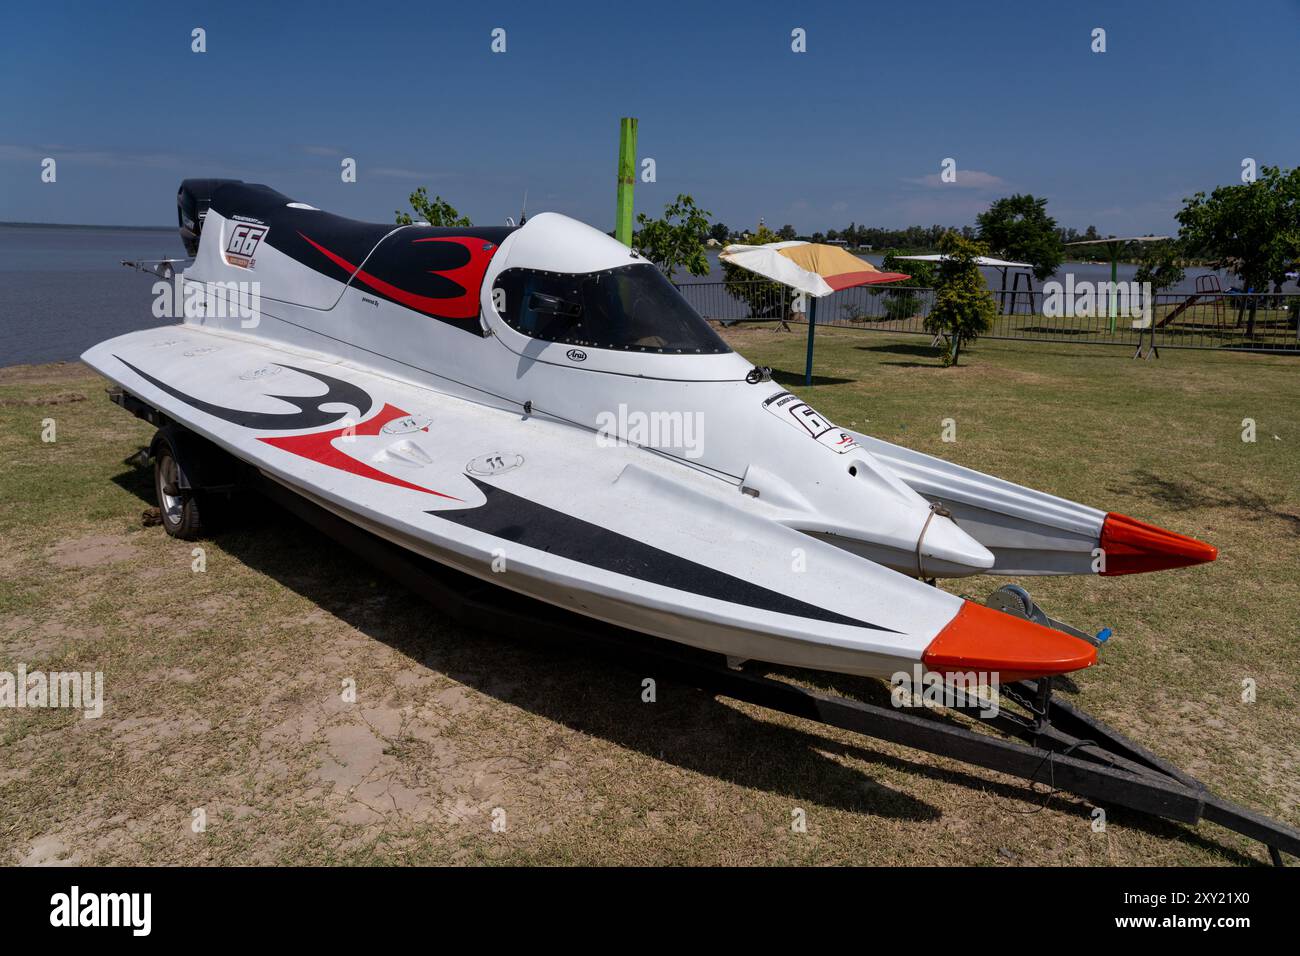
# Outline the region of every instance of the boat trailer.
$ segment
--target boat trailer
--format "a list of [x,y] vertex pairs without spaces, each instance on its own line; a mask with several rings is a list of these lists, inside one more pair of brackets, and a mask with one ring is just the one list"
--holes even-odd
[[[736,700],[1020,778],[1049,788],[1044,799],[1061,790],[1109,807],[1120,807],[1188,825],[1207,820],[1265,844],[1273,864],[1284,866],[1283,853],[1300,858],[1300,831],[1213,794],[1204,784],[1053,693],[1053,679],[1025,680],[1001,686],[997,708],[988,699],[970,695],[954,708],[1003,736],[995,736],[939,719],[931,712],[911,712],[817,691],[746,670],[746,665],[719,655],[605,624],[512,592],[424,558],[361,529],[273,481],[259,479],[258,490],[466,626],[508,635],[553,638],[598,650],[615,663]],[[1092,641],[1099,640],[1046,617],[1020,588],[1011,585],[994,592],[988,603],[1000,609],[1041,619]]]
[[[1284,866],[1283,852],[1300,859],[1300,831],[1215,795],[1201,782],[1054,694],[1054,678],[1001,684],[997,702],[965,690],[955,706],[947,705],[1004,736],[997,737],[935,718],[933,711],[916,713],[813,690],[746,670],[747,663],[608,624],[507,590],[418,555],[358,527],[252,469],[240,469],[239,490],[254,490],[314,527],[465,626],[508,636],[521,633],[581,645],[626,668],[631,666],[707,692],[1013,776],[1048,787],[1047,798],[1059,791],[1171,821],[1195,824],[1205,819],[1265,844],[1274,865]],[[994,591],[985,604],[1098,644],[1110,637],[1106,630],[1094,637],[1047,616],[1020,586],[1007,585]],[[114,387],[108,397],[140,418],[161,427],[167,420],[147,403]],[[218,490],[229,494],[235,488],[225,483]]]

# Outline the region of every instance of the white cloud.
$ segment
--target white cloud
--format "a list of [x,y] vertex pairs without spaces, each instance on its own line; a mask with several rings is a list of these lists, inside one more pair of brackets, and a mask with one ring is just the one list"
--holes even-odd
[[177,155],[165,153],[135,153],[87,149],[54,144],[35,146],[27,146],[12,144],[0,144],[0,161],[26,161],[39,162],[48,156],[64,164],[104,167],[122,167],[177,168],[183,165],[183,160]]
[[383,166],[366,169],[362,167],[361,172],[380,178],[402,180],[416,180],[426,183],[448,178],[448,174],[414,170],[406,168]]
[[988,189],[1003,188],[1008,185],[1003,179],[986,171],[966,169],[959,166],[954,170],[955,182],[944,182],[939,173],[917,178],[903,178],[905,183],[933,188]]

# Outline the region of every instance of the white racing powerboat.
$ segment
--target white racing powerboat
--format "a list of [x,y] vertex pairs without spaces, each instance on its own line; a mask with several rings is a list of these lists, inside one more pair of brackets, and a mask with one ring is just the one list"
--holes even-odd
[[1120,574],[1173,568],[1214,560],[1214,548],[1169,531],[1042,493],[836,426],[729,348],[652,264],[601,232],[559,214],[539,214],[520,227],[440,228],[359,223],[326,213],[262,186],[222,180],[186,180],[178,195],[182,233],[193,261],[174,275],[174,301],[187,303],[180,324],[130,333],[94,346],[82,358],[119,386],[126,402],[164,426],[153,446],[163,524],[171,535],[195,537],[214,492],[229,487],[220,463],[233,461],[403,548],[512,590],[627,628],[738,658],[880,677],[919,667],[942,674],[977,671],[1008,681],[1067,673],[1093,664],[1098,647],[1082,635],[971,603],[926,581],[978,574]]

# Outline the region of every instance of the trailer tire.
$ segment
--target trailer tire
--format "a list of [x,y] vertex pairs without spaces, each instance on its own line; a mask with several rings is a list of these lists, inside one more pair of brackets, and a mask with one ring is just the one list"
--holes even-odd
[[199,495],[192,489],[181,487],[181,468],[170,437],[165,429],[159,433],[154,456],[155,490],[163,527],[167,534],[180,540],[193,541],[202,537],[205,530]]

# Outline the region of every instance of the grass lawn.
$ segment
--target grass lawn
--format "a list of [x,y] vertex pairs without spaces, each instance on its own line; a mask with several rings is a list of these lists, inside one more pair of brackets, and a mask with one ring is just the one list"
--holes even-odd
[[[1093,832],[1088,802],[1033,792],[1019,781],[662,683],[655,706],[640,701],[641,676],[570,649],[484,635],[456,626],[307,527],[268,508],[253,508],[247,523],[204,543],[207,571],[195,574],[191,547],[140,521],[152,498],[151,472],[123,462],[148,441],[151,430],[105,400],[99,377],[78,365],[0,369],[0,542],[0,670],[102,670],[108,698],[102,719],[59,710],[0,710],[0,862],[165,863],[1086,864],[1238,864],[1266,861],[1262,847],[1204,822],[1195,830],[1113,810],[1105,832]],[[1158,362],[1132,362],[1127,349],[987,341],[963,353],[963,367],[943,370],[924,337],[819,328],[816,385],[802,389],[803,335],[762,328],[726,330],[731,344],[837,422],[1108,510],[1120,511],[1217,544],[1220,561],[1200,568],[1114,579],[1031,579],[1024,582],[1052,615],[1085,628],[1115,628],[1100,665],[1078,676],[1080,704],[1234,799],[1300,827],[1300,590],[1295,585],[1300,522],[1300,360],[1285,357],[1167,350]],[[950,581],[948,588],[981,598],[1003,579]],[[825,681],[845,693],[865,692],[852,678]],[[942,421],[956,420],[957,442],[941,442]],[[807,833],[791,832],[793,809],[806,812]],[[1257,422],[1257,442],[1241,441],[1244,418]],[[56,422],[57,442],[41,442],[42,420]],[[1257,701],[1242,703],[1244,680],[1255,681]],[[357,685],[356,703],[340,699],[347,680]],[[492,832],[495,808],[504,810],[505,831]]]

